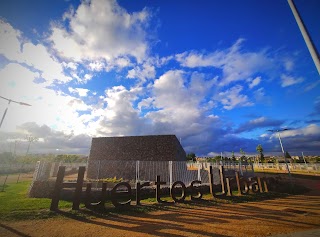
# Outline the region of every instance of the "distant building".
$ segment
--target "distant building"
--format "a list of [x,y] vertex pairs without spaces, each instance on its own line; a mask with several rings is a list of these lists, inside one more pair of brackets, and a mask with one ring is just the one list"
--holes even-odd
[[291,156],[292,160],[301,161],[303,160],[303,158],[298,156]]
[[[92,141],[90,153],[88,161],[88,169],[87,178],[103,178],[115,172],[115,167],[130,163],[130,162],[123,162],[126,161],[186,161],[186,153],[175,135],[152,135],[148,136],[137,136],[115,137],[107,137],[93,138]],[[134,172],[135,164],[131,162],[134,165],[127,167],[128,173]]]

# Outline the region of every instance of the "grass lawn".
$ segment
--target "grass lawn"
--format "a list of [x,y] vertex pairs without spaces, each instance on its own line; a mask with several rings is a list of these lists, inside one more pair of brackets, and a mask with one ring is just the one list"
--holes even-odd
[[[5,191],[0,193],[0,219],[23,219],[44,218],[53,214],[48,211],[51,203],[51,199],[43,198],[29,198],[27,195],[29,187],[31,183],[30,181],[25,181],[15,184],[10,184],[5,187]],[[72,203],[64,201],[59,201],[59,207],[64,208],[71,208]]]

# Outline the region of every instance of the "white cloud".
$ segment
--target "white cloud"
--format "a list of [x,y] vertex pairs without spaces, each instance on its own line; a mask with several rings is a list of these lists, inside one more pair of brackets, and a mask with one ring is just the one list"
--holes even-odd
[[123,86],[115,86],[105,91],[106,95],[104,99],[107,103],[106,108],[102,112],[99,119],[97,121],[90,124],[91,128],[95,130],[97,135],[111,136],[128,135],[134,135],[143,134],[143,132],[149,131],[147,127],[144,123],[144,118],[139,117],[140,110],[133,108],[133,102],[138,99],[138,95],[142,93],[142,88],[137,87],[135,88],[127,89]]
[[93,76],[92,74],[85,74],[83,80],[84,81],[86,82],[87,81],[91,80]]
[[25,63],[30,66],[40,71],[41,71],[41,77],[45,79],[50,84],[56,81],[60,83],[65,83],[73,79],[72,78],[64,75],[63,68],[61,64],[50,55],[45,47],[42,44],[34,45],[31,43],[25,43],[22,48],[22,52],[20,56],[17,60],[18,62]]
[[203,55],[203,54],[193,51],[189,53],[187,52],[186,52],[179,54],[176,55],[176,60],[181,63],[182,66],[187,67],[193,68],[198,67],[220,67],[224,64],[220,61],[223,56],[224,56],[223,53],[219,52],[211,53],[213,54]]
[[267,120],[266,119],[265,117],[259,117],[259,118],[251,120],[251,121],[248,122],[251,124],[257,124],[262,123]]
[[249,99],[247,95],[240,94],[240,93],[243,89],[243,87],[239,85],[237,85],[223,92],[220,92],[216,97],[215,99],[219,101],[223,106],[224,109],[229,110],[233,109],[237,107],[242,107],[251,106],[254,104],[253,103],[249,101]]
[[164,112],[168,115],[172,115],[165,118],[166,122],[172,119],[175,120],[179,119],[182,115],[181,112],[188,108],[196,114],[199,113],[195,110],[197,110],[195,101],[192,101],[192,97],[189,94],[188,90],[184,86],[183,71],[170,71],[166,73],[154,82],[154,86],[153,90],[154,96],[154,105],[158,108],[164,109],[160,113]]
[[293,60],[289,59],[285,59],[284,64],[286,71],[292,71],[294,67],[294,63]]
[[80,97],[84,97],[87,96],[87,95],[89,91],[88,89],[82,88],[72,88],[70,87],[68,88],[69,92],[78,94]]
[[[185,72],[178,70],[167,72],[158,78],[153,84],[146,88],[139,87],[135,87],[128,89],[123,86],[116,86],[106,90],[106,94],[104,100],[107,104],[105,108],[101,110],[101,114],[96,122],[89,122],[88,127],[95,130],[97,135],[111,136],[120,135],[173,134],[184,137],[188,135],[201,138],[200,134],[208,130],[208,128],[214,126],[213,123],[219,120],[218,116],[212,114],[206,115],[207,110],[201,104],[214,84],[215,80],[205,80],[203,75],[199,73],[186,74]],[[186,84],[186,77],[190,77],[190,82]],[[146,94],[151,95],[139,101]]]
[[292,85],[300,83],[304,81],[305,80],[301,77],[297,78],[294,78],[294,77],[283,74],[281,76],[281,86],[284,87],[292,86]]
[[263,101],[265,97],[265,92],[264,88],[260,88],[254,91],[254,96],[257,101]]
[[206,115],[207,110],[206,106],[202,106],[202,102],[206,100],[207,95],[213,85],[214,79],[206,81],[203,74],[196,73],[192,73],[190,82],[186,84],[188,74],[181,70],[173,70],[165,73],[155,81],[152,90],[152,99],[148,99],[156,110],[147,113],[145,117],[152,121],[153,127],[153,131],[160,134],[169,133],[175,133],[182,137],[189,136],[197,136],[201,133],[206,131],[209,126],[213,126],[213,121],[217,121],[217,117]]
[[[87,60],[96,61],[96,65],[107,63],[125,55],[129,55],[141,62],[145,57],[148,50],[148,45],[146,41],[146,33],[145,29],[147,25],[150,14],[147,9],[129,14],[124,8],[120,7],[116,1],[96,0],[90,1],[82,1],[78,8],[74,11],[73,9],[64,16],[64,22],[68,27],[56,24],[52,28],[52,33],[49,38],[52,42],[54,48],[58,51],[61,56],[78,62]],[[129,64],[122,59],[116,63],[122,67]]]
[[152,105],[154,100],[154,99],[150,97],[149,97],[145,99],[144,99],[140,102],[138,103],[138,107],[141,111],[142,108],[147,108],[145,109],[150,108],[154,105]]
[[120,58],[118,58],[115,60],[115,64],[120,68],[124,68],[130,66],[131,64],[130,60],[128,58],[124,57]]
[[105,62],[97,60],[93,61],[92,61],[88,64],[88,68],[93,71],[101,71],[106,68]]
[[198,105],[202,98],[201,96],[195,96],[195,90],[186,88],[184,84],[184,72],[180,70],[175,71],[169,71],[167,72],[154,82],[153,92],[154,94],[154,105],[158,108],[162,108],[164,113],[169,116],[166,116],[166,121],[172,119],[176,121],[181,119],[183,115],[187,110],[190,114],[190,118],[199,115]]
[[118,71],[127,67],[131,67],[134,65],[131,61],[129,57],[125,56],[121,56],[123,57],[119,57],[112,60],[107,61],[105,60],[101,60],[103,61],[102,65],[104,65],[104,68],[99,68],[99,71],[104,70],[108,72],[114,70],[114,69]]
[[255,79],[251,80],[250,81],[249,88],[251,89],[256,86],[260,84],[261,80],[261,77],[256,77]]
[[69,68],[73,70],[76,70],[78,66],[78,64],[73,62],[69,62],[67,63],[63,62],[63,65],[67,68]]
[[[65,131],[76,130],[77,134],[82,132],[86,132],[86,128],[79,119],[79,111],[91,110],[91,108],[75,98],[53,90],[46,88],[39,84],[32,82],[39,77],[39,73],[35,73],[20,65],[21,64],[10,63],[0,70],[0,94],[5,97],[18,101],[21,101],[33,105],[31,106],[21,106],[13,103],[11,104],[2,127],[0,128],[6,131],[15,131],[16,127],[21,124],[32,121],[38,124],[45,124],[58,130]],[[5,109],[7,102],[3,100],[0,100],[0,112]]]
[[191,75],[190,85],[189,87],[191,91],[191,92],[195,94],[195,96],[199,95],[204,96],[213,86],[217,84],[217,78],[219,77],[215,77],[209,80],[205,80],[205,76],[207,75],[201,73],[195,72],[194,71]]
[[212,114],[211,114],[207,117],[215,119],[219,119],[219,116]]
[[271,105],[272,103],[272,99],[271,97],[266,95],[265,90],[264,88],[260,88],[253,91],[253,96],[256,102],[261,103],[263,103],[265,105]]
[[[68,131],[77,128],[78,133],[85,131],[85,127],[79,120],[79,111],[85,111],[91,108],[80,101],[75,101],[75,98],[49,88],[47,87],[57,83],[66,83],[73,79],[65,75],[64,70],[66,68],[73,70],[78,67],[76,63],[60,63],[57,59],[44,45],[40,44],[35,45],[26,39],[22,39],[20,31],[15,30],[10,24],[0,21],[1,29],[0,35],[1,39],[0,54],[7,58],[10,62],[0,69],[0,94],[5,97],[18,101],[22,101],[32,105],[31,107],[22,106],[15,104],[11,104],[1,129],[5,131],[15,131],[17,125],[28,122],[33,121],[39,124],[46,124],[59,130],[64,131]],[[6,101],[1,100],[0,105],[2,112],[6,106]]]
[[29,42],[22,41],[20,32],[16,30],[9,24],[5,22],[0,20],[0,40],[1,44],[0,49],[0,53],[8,59],[8,60],[20,63],[23,63],[31,67],[35,70],[40,72],[40,77],[47,81],[46,85],[51,84],[55,81],[55,82],[64,83],[72,80],[72,78],[64,74],[63,68],[61,64],[48,52],[47,48],[40,44],[35,45]]
[[[286,131],[281,132],[281,137],[285,138],[287,137],[304,136],[319,136],[320,132],[320,128],[318,125],[314,124],[311,124],[307,126],[299,129],[286,130]],[[270,137],[277,137],[277,134],[274,134]]]
[[0,70],[1,85],[0,88],[0,94],[4,96],[9,98],[13,96],[17,99],[22,99],[23,97],[27,98],[31,98],[36,97],[33,92],[36,90],[41,90],[43,87],[38,84],[32,82],[41,75],[37,72],[33,72],[24,67],[19,64],[14,63],[10,63]]
[[7,23],[0,19],[0,54],[2,54],[7,58],[10,60],[16,60],[16,59],[21,52],[20,53],[20,48],[21,44],[20,41],[22,37],[22,36],[21,32],[15,29],[8,23]]
[[305,91],[309,91],[313,89],[319,85],[320,85],[320,80],[318,80],[314,82],[306,86],[307,87],[303,90]]
[[51,33],[50,39],[53,43],[53,47],[58,50],[58,52],[60,56],[65,58],[74,60],[78,62],[80,62],[83,57],[83,51],[86,48],[82,48],[80,44],[79,44],[72,38],[68,36],[68,33],[63,30],[56,27],[55,26],[52,30],[52,35]]
[[128,71],[127,78],[137,78],[144,82],[148,79],[152,79],[155,78],[156,71],[154,66],[147,63],[146,63],[142,65],[144,66],[137,66],[134,68]]
[[91,107],[85,104],[84,101],[79,99],[73,98],[74,99],[70,99],[67,105],[71,107],[72,107],[73,110],[78,111],[86,111],[90,109]]
[[229,48],[225,50],[218,50],[212,53],[206,54],[195,52],[197,51],[186,52],[179,54],[176,55],[176,60],[181,63],[182,66],[194,68],[195,67],[215,67],[220,68],[222,67],[226,64],[228,59],[230,59],[230,56],[236,56],[239,52],[241,45],[244,40],[240,38]]
[[212,53],[206,54],[198,53],[194,51],[189,52],[185,52],[181,54],[176,54],[176,60],[181,63],[182,66],[194,68],[195,67],[213,67],[217,68],[222,69],[223,75],[221,85],[227,85],[235,81],[245,80],[255,74],[268,70],[272,64],[271,59],[266,56],[265,52],[246,52],[241,49],[242,42],[245,40],[239,38],[231,47],[225,50],[218,50]]

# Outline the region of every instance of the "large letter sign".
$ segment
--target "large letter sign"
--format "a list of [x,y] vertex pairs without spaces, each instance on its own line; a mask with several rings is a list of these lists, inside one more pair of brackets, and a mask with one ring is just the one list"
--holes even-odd
[[[175,202],[183,202],[185,200],[186,196],[186,187],[184,183],[180,181],[177,181],[173,183],[170,191],[171,197]],[[177,198],[175,193],[174,190],[174,188],[178,185],[182,186],[181,187],[181,193],[182,191],[181,197]]]
[[[131,204],[131,198],[132,194],[131,191],[131,187],[129,183],[125,182],[121,182],[116,185],[115,186],[111,191],[111,200],[113,204],[115,207],[119,207],[129,205]],[[118,188],[122,186],[125,187],[126,187],[127,190],[120,190],[119,192]],[[119,202],[118,199],[126,199],[126,201]]]
[[[251,178],[240,177],[238,172],[234,172],[234,176],[230,175],[225,177],[223,166],[220,166],[218,180],[220,177],[221,185],[215,185],[213,178],[214,178],[212,166],[209,166],[209,178],[210,192],[213,198],[228,196],[232,196],[232,185],[237,187],[238,195],[246,194],[250,192],[254,193],[261,192],[268,192],[268,184],[273,185],[277,184],[275,178],[271,178],[249,177]],[[60,197],[60,193],[63,188],[70,185],[75,186],[75,190],[72,209],[78,210],[79,208],[84,180],[85,167],[79,167],[77,182],[71,183],[63,183],[63,180],[65,172],[65,167],[60,165],[58,172],[51,203],[50,210],[57,210]],[[193,180],[188,188],[186,186],[182,181],[175,181],[170,188],[170,195],[174,202],[184,202],[188,191],[191,196],[191,200],[201,200],[203,195],[201,191],[201,181]],[[112,204],[116,207],[125,207],[131,205],[132,199],[132,190],[131,185],[127,182],[121,182],[116,184],[110,192],[110,197]],[[91,203],[91,183],[86,183],[85,207],[89,208],[93,206],[99,206],[103,208],[107,197],[107,183],[102,183],[101,195],[100,196],[100,201],[96,203]],[[161,200],[161,185],[165,185],[167,183],[161,180],[160,175],[158,175],[155,182],[156,188],[156,198],[158,203],[162,203],[167,201]],[[141,190],[143,187],[150,186],[150,182],[141,183],[137,181],[136,190],[136,205],[141,205]],[[216,191],[221,192],[221,194],[217,196]],[[218,186],[222,190],[216,190]]]
[[[202,194],[200,189],[199,188],[199,187],[193,185],[196,184],[201,184],[201,181],[195,180],[193,181],[192,181],[190,185],[191,189],[191,200],[200,200],[202,199],[202,195],[204,194]],[[196,193],[196,195],[193,194]]]
[[159,174],[156,178],[156,184],[155,182],[156,186],[156,196],[157,202],[161,203],[164,202],[166,201],[161,200],[160,195],[160,189],[161,191],[160,185],[162,185],[166,184],[166,182],[160,181],[160,177]]

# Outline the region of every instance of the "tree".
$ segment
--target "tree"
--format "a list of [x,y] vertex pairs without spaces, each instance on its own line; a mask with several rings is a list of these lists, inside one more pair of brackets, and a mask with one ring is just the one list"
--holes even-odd
[[240,161],[245,161],[246,160],[245,153],[242,149],[243,148],[240,148],[240,152],[242,155],[240,159],[242,160]]
[[234,153],[234,151],[232,151],[232,158],[231,156],[232,161],[235,161],[236,159]]
[[262,163],[263,162],[265,161],[263,152],[263,148],[261,144],[260,144],[256,147],[256,151],[259,153],[260,157],[259,159]]
[[190,161],[195,161],[196,156],[195,153],[191,152],[192,153],[188,153],[187,156],[187,160]]
[[69,154],[61,154],[57,155],[54,159],[55,162],[72,163],[79,162],[85,162],[86,160],[85,158],[80,156],[81,155]]

